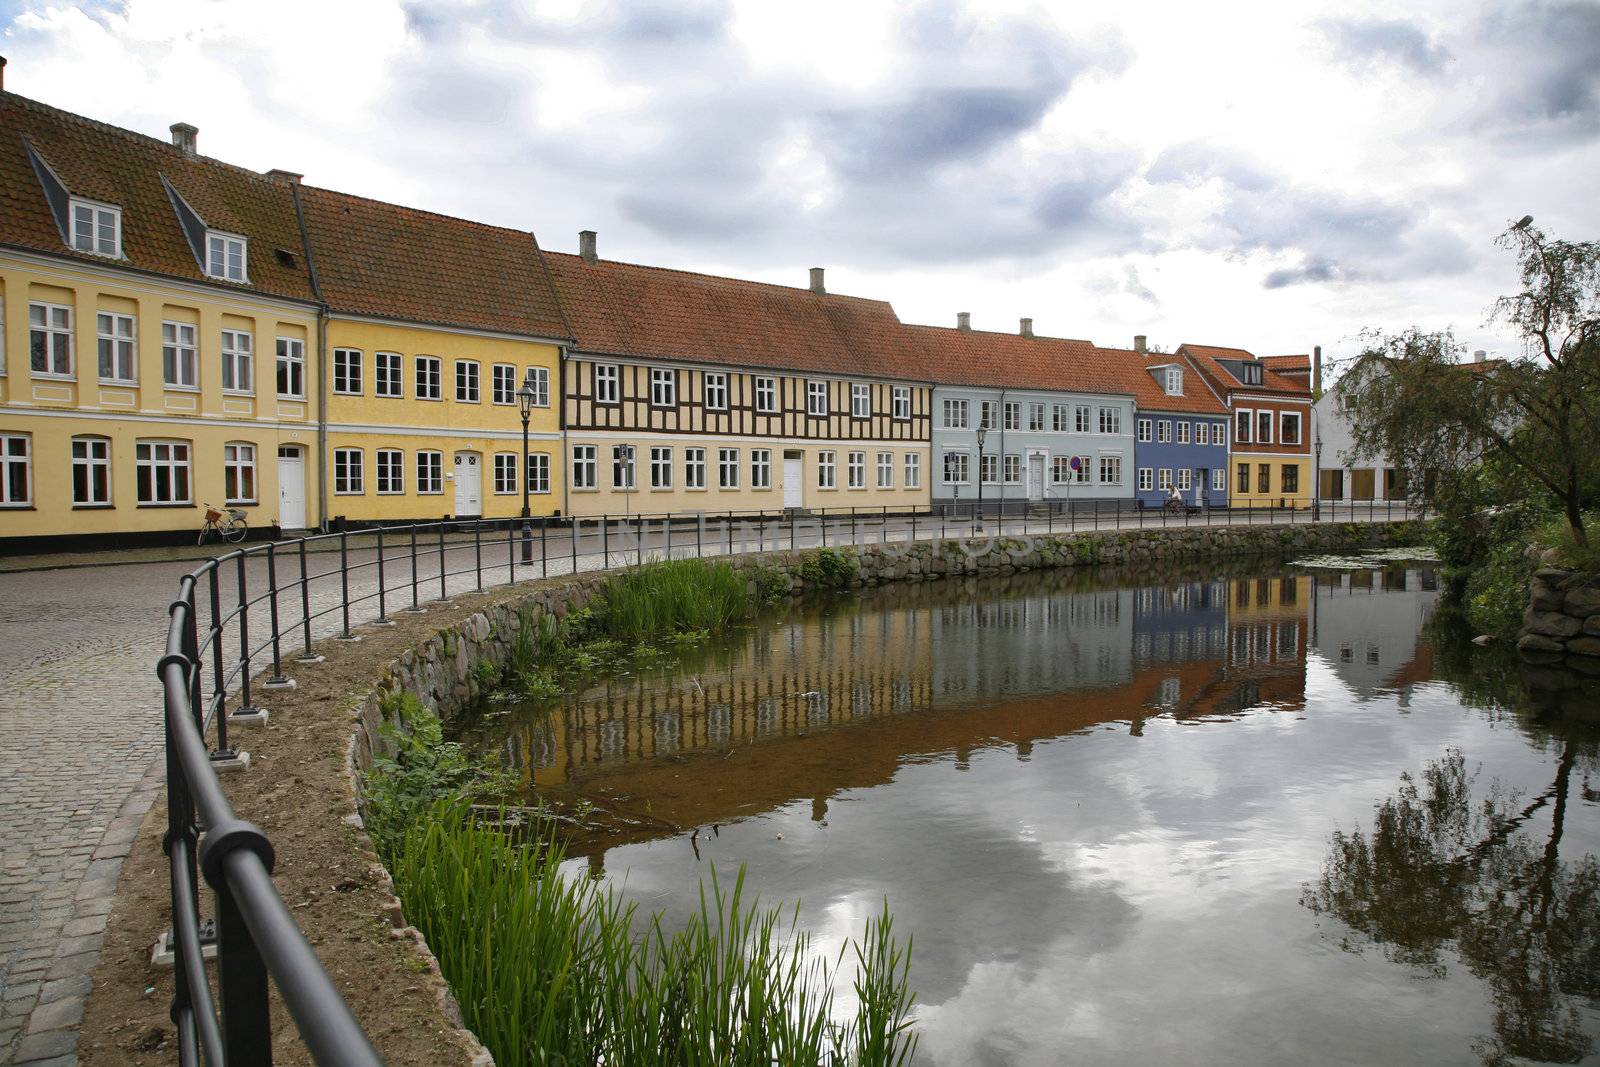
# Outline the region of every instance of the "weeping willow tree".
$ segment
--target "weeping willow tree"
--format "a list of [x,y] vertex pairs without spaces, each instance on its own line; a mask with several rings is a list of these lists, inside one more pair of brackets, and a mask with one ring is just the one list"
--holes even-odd
[[1516,330],[1526,350],[1519,358],[1464,364],[1465,347],[1448,331],[1366,332],[1364,346],[1336,386],[1339,408],[1352,428],[1351,460],[1386,458],[1418,493],[1430,486],[1447,495],[1465,496],[1486,461],[1515,481],[1514,491],[1524,493],[1531,488],[1544,493],[1567,522],[1575,544],[1588,546],[1582,512],[1600,502],[1600,450],[1593,446],[1600,433],[1600,243],[1548,239],[1527,216],[1502,233],[1497,242],[1516,256],[1522,289],[1495,302],[1492,320]]

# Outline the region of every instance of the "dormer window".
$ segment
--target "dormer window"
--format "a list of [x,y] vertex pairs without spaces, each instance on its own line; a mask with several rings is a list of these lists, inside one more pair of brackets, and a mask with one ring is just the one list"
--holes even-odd
[[235,282],[246,282],[247,244],[246,238],[217,231],[207,231],[207,250],[206,272],[209,276]]
[[1165,391],[1168,396],[1183,396],[1183,372],[1181,368],[1175,367],[1170,367],[1165,370]]
[[71,246],[78,251],[114,258],[121,258],[121,216],[119,208],[74,198],[70,202],[71,232]]
[[1262,384],[1262,368],[1259,364],[1247,362],[1242,365],[1243,379],[1244,384],[1251,385],[1258,385]]

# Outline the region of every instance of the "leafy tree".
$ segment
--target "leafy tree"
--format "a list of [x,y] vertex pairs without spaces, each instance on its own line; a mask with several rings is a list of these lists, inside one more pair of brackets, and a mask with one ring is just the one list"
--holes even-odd
[[1526,485],[1535,485],[1564,516],[1576,545],[1588,546],[1582,513],[1595,505],[1600,488],[1600,450],[1593,447],[1600,430],[1600,242],[1551,241],[1526,217],[1503,232],[1496,243],[1516,253],[1522,289],[1495,302],[1493,319],[1516,329],[1527,351],[1521,358],[1462,366],[1464,347],[1450,331],[1430,333],[1414,329],[1391,334],[1368,330],[1365,345],[1337,386],[1340,409],[1352,425],[1353,459],[1387,456],[1417,493],[1431,485],[1448,506],[1451,501],[1484,503],[1477,469],[1485,461],[1496,461],[1519,494]]

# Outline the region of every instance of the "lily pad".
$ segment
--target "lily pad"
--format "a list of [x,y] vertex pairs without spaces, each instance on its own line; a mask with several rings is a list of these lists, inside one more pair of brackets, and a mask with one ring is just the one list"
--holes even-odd
[[1396,563],[1412,562],[1427,563],[1436,563],[1440,560],[1434,550],[1427,546],[1405,546],[1348,554],[1329,554],[1307,557],[1293,561],[1292,565],[1309,569],[1348,570],[1373,569]]

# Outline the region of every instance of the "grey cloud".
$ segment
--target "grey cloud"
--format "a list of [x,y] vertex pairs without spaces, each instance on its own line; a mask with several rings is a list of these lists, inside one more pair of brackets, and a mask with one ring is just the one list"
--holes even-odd
[[1583,140],[1600,134],[1600,3],[1570,2],[1526,4],[1490,15],[1477,29],[1477,36],[1492,56],[1495,90],[1479,119],[1481,124],[1517,139]]
[[1308,282],[1324,282],[1338,280],[1344,275],[1338,266],[1321,257],[1311,257],[1301,266],[1274,270],[1268,273],[1263,280],[1263,287],[1270,290]]
[[1058,97],[1062,88],[1053,84],[1029,88],[961,87],[920,89],[910,100],[876,107],[827,112],[819,116],[820,131],[830,145],[830,157],[847,172],[869,175],[910,167],[922,167],[981,154],[1035,126]]
[[1422,74],[1435,74],[1443,70],[1452,57],[1448,49],[1434,43],[1422,29],[1412,22],[1401,19],[1370,19],[1342,18],[1325,20],[1319,26],[1333,48],[1337,57],[1348,62],[1366,63],[1376,60],[1397,62]]
[[1191,141],[1169,147],[1160,154],[1146,173],[1147,180],[1157,184],[1172,183],[1195,185],[1212,178],[1219,178],[1240,189],[1259,191],[1271,188],[1277,181],[1267,170],[1247,156],[1216,147],[1205,142]]
[[620,0],[598,5],[580,21],[546,18],[525,4],[500,0],[464,4],[443,0],[411,0],[402,5],[408,26],[427,41],[440,42],[454,39],[467,29],[485,29],[502,39],[556,43],[611,43],[624,46],[674,47],[720,40],[725,37],[731,14],[726,0]]

